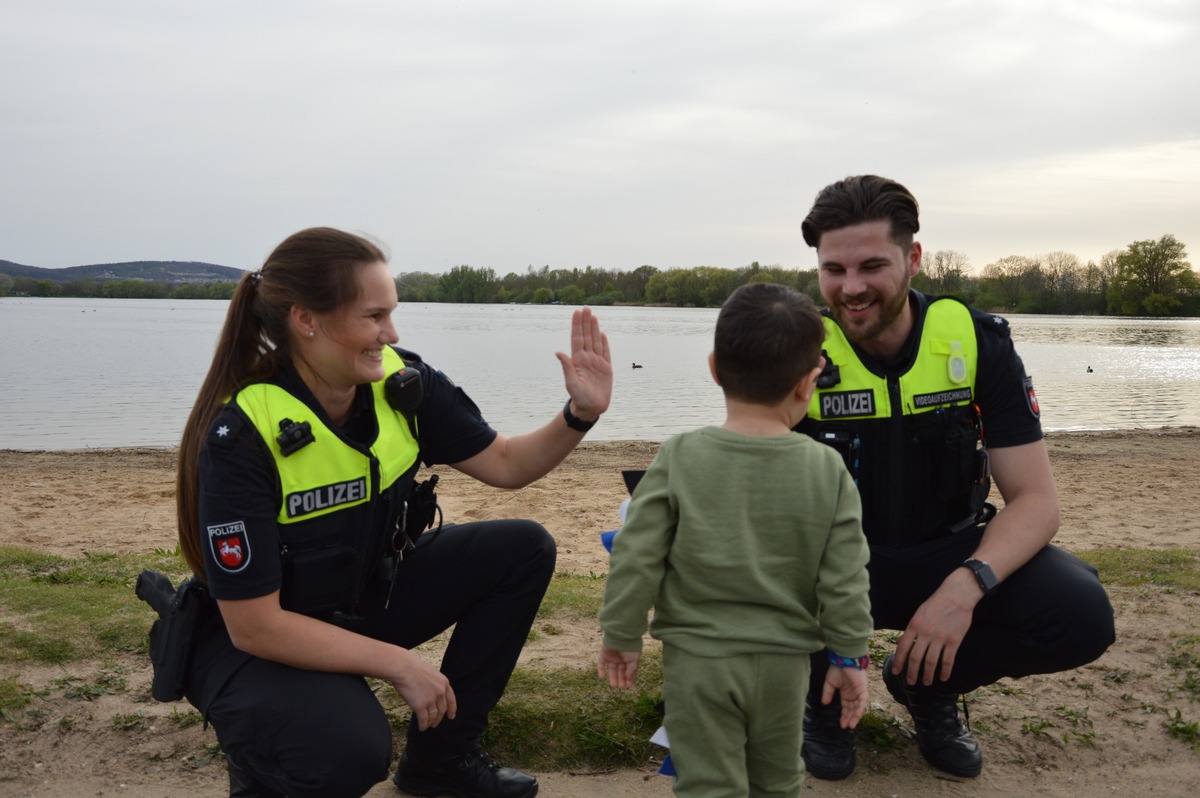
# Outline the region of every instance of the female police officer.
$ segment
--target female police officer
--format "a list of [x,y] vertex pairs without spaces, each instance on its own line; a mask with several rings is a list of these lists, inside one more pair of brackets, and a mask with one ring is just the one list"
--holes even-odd
[[[214,726],[229,763],[232,795],[360,796],[386,776],[391,754],[390,725],[363,676],[388,680],[413,710],[407,741],[395,778],[398,787],[413,794],[529,798],[538,792],[535,778],[491,762],[478,743],[491,709],[500,698],[553,571],[556,547],[546,530],[532,521],[493,521],[452,525],[410,540],[408,514],[415,511],[414,478],[420,464],[444,463],[489,485],[517,489],[545,475],[567,456],[611,401],[612,371],[607,339],[587,307],[573,315],[570,356],[558,352],[569,400],[546,426],[527,434],[508,438],[493,431],[464,392],[410,352],[394,349],[396,288],[379,247],[360,237],[324,227],[293,234],[237,286],[214,358],[183,435],[178,473],[178,520],[182,552],[213,600],[195,638],[186,696]],[[439,672],[409,650],[454,625]]]

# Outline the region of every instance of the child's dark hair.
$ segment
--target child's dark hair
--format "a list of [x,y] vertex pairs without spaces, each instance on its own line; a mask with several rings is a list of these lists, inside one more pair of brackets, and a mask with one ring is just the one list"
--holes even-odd
[[734,399],[761,404],[772,404],[782,400],[800,381],[804,374],[818,365],[824,334],[823,318],[810,298],[784,285],[769,283],[751,283],[738,288],[724,303],[717,319],[714,341],[714,364],[717,378],[727,396]]

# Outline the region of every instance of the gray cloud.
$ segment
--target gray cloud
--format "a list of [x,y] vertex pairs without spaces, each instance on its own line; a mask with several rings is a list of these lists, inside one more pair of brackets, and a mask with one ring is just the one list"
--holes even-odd
[[807,268],[814,260],[799,236],[799,222],[818,188],[849,173],[878,172],[906,182],[922,203],[925,248],[960,250],[979,268],[1004,255],[1067,250],[1087,261],[1136,240],[1172,233],[1194,250],[1200,242],[1200,109],[1190,97],[1200,58],[1194,52],[1198,15],[1195,4],[1165,0],[854,3],[835,8],[808,2],[676,2],[395,4],[384,2],[34,2],[8,2],[0,35],[0,198],[0,258],[49,267],[148,258],[203,260],[252,269],[282,236],[310,224],[329,224],[370,233],[389,245],[394,271],[441,270],[460,263],[518,272],[529,266],[741,266],[753,260]]

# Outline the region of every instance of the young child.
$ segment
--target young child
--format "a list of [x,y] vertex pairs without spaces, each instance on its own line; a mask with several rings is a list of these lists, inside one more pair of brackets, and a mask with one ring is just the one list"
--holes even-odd
[[809,654],[828,645],[832,664],[824,685],[825,704],[840,690],[843,728],[854,728],[867,706],[867,641],[873,630],[868,601],[867,546],[861,528],[861,506],[856,488],[837,451],[791,429],[806,413],[822,363],[823,324],[817,309],[807,297],[781,285],[758,283],[741,287],[726,300],[718,317],[710,369],[725,395],[727,417],[723,426],[698,429],[667,440],[634,491],[624,527],[615,538],[600,621],[604,634],[597,673],[616,687],[633,686],[650,608],[655,608],[650,633],[663,643],[665,724],[675,771],[674,794],[683,797],[722,795],[799,796],[804,774],[801,756],[802,720],[810,670]]

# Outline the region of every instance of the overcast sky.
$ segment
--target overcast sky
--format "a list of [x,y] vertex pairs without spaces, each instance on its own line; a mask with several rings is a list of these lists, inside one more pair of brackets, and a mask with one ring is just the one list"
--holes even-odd
[[1068,251],[1086,262],[1135,241],[1175,234],[1200,266],[1200,4],[1192,0],[871,0],[867,2],[655,2],[401,2],[5,0],[0,17],[0,259],[49,268],[135,260],[194,260],[252,269],[290,232],[315,224],[369,233],[390,251],[392,271],[444,271],[458,264],[521,272],[528,268],[741,267],[753,261],[806,269],[816,264],[798,229],[818,189],[846,175],[873,172],[904,182],[921,201],[923,246],[965,253],[976,272],[1002,256]]

